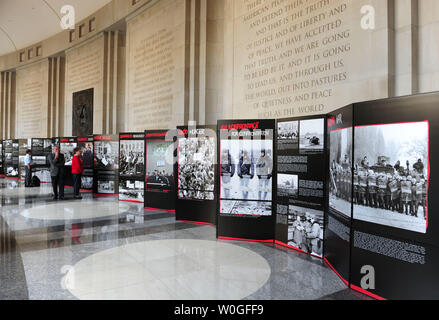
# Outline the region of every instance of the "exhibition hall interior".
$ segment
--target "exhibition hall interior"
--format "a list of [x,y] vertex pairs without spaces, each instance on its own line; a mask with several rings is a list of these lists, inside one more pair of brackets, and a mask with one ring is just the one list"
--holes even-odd
[[[434,213],[439,206],[434,178],[439,130],[439,0],[0,0],[0,300],[90,300],[237,301],[241,303],[307,300],[336,301],[439,300],[439,220]],[[198,312],[181,306],[174,314]]]

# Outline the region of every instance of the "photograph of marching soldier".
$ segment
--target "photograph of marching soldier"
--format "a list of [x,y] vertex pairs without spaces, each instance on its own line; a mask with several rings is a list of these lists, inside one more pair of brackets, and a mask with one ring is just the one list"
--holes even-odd
[[290,205],[289,207],[288,220],[288,244],[305,252],[311,254],[321,257],[323,253],[323,242],[324,234],[323,230],[324,222],[324,213],[321,211]]
[[[351,162],[352,154],[352,128],[347,128],[345,129],[335,130],[330,132],[330,177],[329,200],[329,207],[349,218],[350,218],[352,189],[352,166]],[[357,179],[357,184],[354,183],[354,190],[358,190],[358,194],[361,196],[363,190]],[[363,181],[359,175],[359,180]],[[365,195],[363,191],[363,198]]]
[[144,140],[120,140],[120,176],[143,176],[144,172]]
[[324,135],[325,121],[322,117],[321,119],[301,120],[299,126],[299,132],[300,136],[299,139],[300,143],[299,148],[301,153],[316,153],[323,152],[324,146]]
[[426,233],[427,219],[427,199],[429,151],[428,139],[429,135],[429,122],[414,122],[382,125],[360,126],[355,128],[354,199],[354,211],[353,215],[355,219],[389,226],[422,233]]
[[[273,140],[221,140],[221,154],[220,158],[221,174],[221,186],[222,190],[221,197],[224,199],[249,200],[272,201],[272,182],[273,160],[272,156],[273,144]],[[225,174],[222,173],[225,168]]]
[[213,195],[215,180],[214,170],[215,154],[215,142],[213,138],[200,137],[196,138],[181,138],[178,140],[179,156],[178,162],[179,170],[178,184],[179,192],[178,194],[179,198],[188,199],[201,199],[212,200],[214,195]]
[[296,144],[298,145],[299,137],[299,122],[297,121],[291,121],[289,122],[278,122],[278,140],[284,141],[288,141],[289,143]]

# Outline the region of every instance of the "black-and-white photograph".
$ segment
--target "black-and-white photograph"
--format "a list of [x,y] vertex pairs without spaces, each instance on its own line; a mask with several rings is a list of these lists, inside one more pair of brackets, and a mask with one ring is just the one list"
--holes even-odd
[[354,219],[360,220],[421,233],[426,233],[427,227],[427,191],[429,180],[428,164],[429,160],[429,122],[416,122],[414,123],[404,123],[355,127],[354,188],[354,210],[353,215]]
[[13,145],[13,144],[12,140],[4,140],[3,142],[4,148],[5,150],[10,149],[12,149]]
[[81,179],[81,188],[84,189],[92,189],[93,187],[93,177],[87,176],[82,176]]
[[294,143],[298,143],[299,139],[299,122],[297,121],[291,121],[287,122],[278,122],[278,140],[288,140],[288,142]]
[[97,183],[97,192],[100,194],[114,194],[115,192],[115,181],[106,181],[98,180]]
[[322,117],[321,119],[301,120],[299,125],[300,139],[300,143],[299,148],[301,153],[310,153],[323,152],[324,148],[324,133],[325,121]]
[[43,151],[46,156],[51,153],[52,153],[53,148],[54,144],[52,140],[53,139],[45,139],[43,140],[44,144],[43,147]]
[[122,200],[142,202],[144,202],[144,185],[143,181],[124,180],[120,180],[119,183],[119,199]]
[[33,165],[45,165],[46,163],[46,157],[44,156],[32,156]]
[[144,166],[145,168],[144,159],[144,149],[145,145],[143,140],[120,140],[120,175],[125,176],[136,176],[140,177],[144,175]]
[[72,164],[74,154],[73,152],[76,147],[77,147],[77,143],[69,143],[71,142],[66,143],[62,142],[60,145],[60,151],[63,155],[64,153],[65,161],[65,165],[67,166],[71,166]]
[[173,146],[173,142],[167,141],[147,141],[146,147],[147,151],[146,158],[147,162],[146,167],[146,180],[147,184],[146,189],[158,191],[169,191],[173,189],[173,183],[174,179],[173,170],[173,154],[174,150]]
[[178,192],[178,196],[180,199],[195,200],[213,200],[215,199],[214,192],[207,191],[193,190],[179,190]]
[[19,173],[18,172],[18,168],[10,166],[7,166],[6,171],[6,176],[11,177],[17,177]]
[[221,145],[220,166],[221,199],[251,200],[272,201],[273,150],[273,140],[222,140]]
[[180,138],[178,141],[178,158],[179,174],[178,178],[179,196],[181,198],[193,198],[193,193],[197,194],[197,191],[201,191],[201,193],[214,191],[215,179],[214,169],[215,157],[215,142],[213,138],[198,137],[200,138]]
[[82,141],[78,143],[78,147],[81,148],[82,153],[82,157],[83,163],[84,168],[93,168],[93,142],[82,142]]
[[221,207],[220,209],[222,214],[240,215],[263,216],[272,216],[272,202],[254,201],[232,200],[221,200]]
[[111,141],[112,142],[98,141],[95,144],[95,169],[117,170],[119,167],[118,161],[119,155],[119,142]]
[[278,174],[277,177],[277,193],[279,197],[297,197],[298,195],[298,175],[288,174]]
[[323,211],[321,211],[305,208],[291,205],[289,206],[288,221],[288,244],[307,253],[321,257],[323,253],[324,229],[324,215]]
[[12,162],[13,156],[13,154],[11,153],[5,153],[4,158],[6,163],[7,162]]
[[51,178],[50,171],[48,168],[36,168],[33,173],[33,175],[34,175],[40,179],[40,182],[51,182]]
[[353,149],[352,140],[352,128],[347,128],[345,129],[330,131],[330,177],[329,200],[329,206],[339,213],[351,219],[352,172],[352,167],[351,162]]

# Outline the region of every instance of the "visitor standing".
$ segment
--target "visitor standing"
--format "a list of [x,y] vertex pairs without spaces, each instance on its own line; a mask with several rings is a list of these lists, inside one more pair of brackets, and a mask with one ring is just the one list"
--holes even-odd
[[74,156],[72,162],[72,171],[74,187],[74,198],[77,199],[82,199],[81,194],[80,196],[81,180],[82,174],[84,169],[83,168],[83,161],[81,158],[82,153],[81,149],[77,147],[77,148],[74,149]]

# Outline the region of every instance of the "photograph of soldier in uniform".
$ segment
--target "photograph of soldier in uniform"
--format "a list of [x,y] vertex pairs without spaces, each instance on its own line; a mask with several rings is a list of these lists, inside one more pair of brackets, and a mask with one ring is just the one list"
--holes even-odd
[[120,174],[123,176],[143,176],[144,172],[144,140],[120,140]]
[[351,163],[352,155],[352,128],[347,128],[345,129],[330,131],[330,175],[329,198],[329,207],[351,219],[351,207],[352,185],[352,167]]
[[167,192],[173,189],[173,183],[174,179],[173,172],[173,154],[174,150],[172,141],[147,141],[146,148],[147,148],[146,159],[147,163],[146,167],[147,173],[146,175],[147,189],[158,191],[163,191]]
[[298,175],[286,174],[278,174],[277,177],[277,192],[279,197],[297,197],[298,195]]
[[220,163],[221,171],[221,195],[222,199],[250,200],[272,201],[272,182],[273,160],[272,156],[273,144],[273,140],[221,140],[221,147]]
[[299,139],[300,143],[299,148],[301,153],[318,153],[323,152],[324,146],[324,125],[325,123],[323,118],[320,119],[302,120],[299,125],[299,131],[300,135]]
[[80,147],[82,152],[82,156],[83,164],[84,168],[92,168],[93,166],[93,143],[91,142],[79,142],[78,145],[78,147]]
[[291,121],[289,122],[279,122],[278,125],[278,140],[289,140],[287,141],[294,144],[298,144],[299,138],[299,122],[297,121]]
[[324,225],[324,213],[321,211],[291,205],[289,206],[288,221],[288,244],[305,252],[311,254],[321,257],[323,253]]
[[67,166],[71,166],[74,154],[73,150],[77,147],[77,143],[61,143],[60,146],[60,151],[63,155],[64,153],[65,161],[65,165]]
[[241,215],[264,216],[272,216],[272,202],[251,201],[247,201],[223,200],[221,202],[221,214]]
[[119,199],[122,200],[134,201],[143,202],[144,200],[144,183],[141,181],[119,180]]
[[112,141],[114,142],[97,141],[95,144],[95,169],[117,170],[119,167],[118,159],[119,155],[119,142]]
[[382,125],[360,126],[355,128],[354,196],[354,210],[353,215],[355,219],[421,233],[425,233],[427,225],[427,199],[429,151],[428,139],[429,135],[429,129],[428,122],[414,122]]
[[209,201],[213,196],[209,194],[214,191],[215,180],[214,168],[215,158],[215,142],[213,138],[201,137],[195,138],[180,138],[178,141],[178,172],[179,174],[178,179],[179,197],[185,199],[199,199],[202,197],[207,197]]

